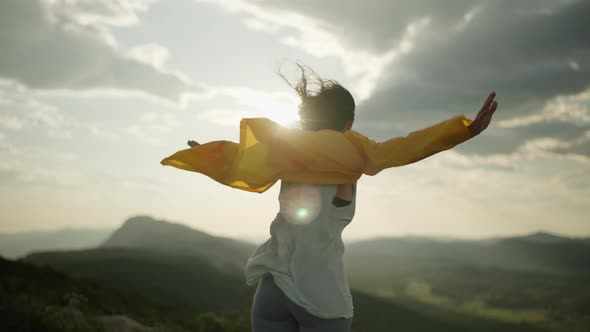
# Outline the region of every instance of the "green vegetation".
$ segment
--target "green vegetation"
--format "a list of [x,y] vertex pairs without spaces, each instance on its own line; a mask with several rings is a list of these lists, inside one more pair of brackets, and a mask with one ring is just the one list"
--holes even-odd
[[0,258],[0,319],[3,331],[31,332],[35,331],[50,332],[64,331],[87,332],[109,331],[102,322],[107,317],[127,316],[142,325],[151,327],[158,331],[204,331],[227,332],[250,331],[249,312],[234,312],[216,313],[203,311],[185,310],[153,302],[138,294],[106,287],[93,281],[69,277],[48,267],[38,267],[19,261],[11,261]]
[[411,307],[421,312],[442,312],[445,316],[449,312],[457,314],[490,319],[551,329],[555,331],[588,331],[590,327],[590,275],[574,272],[549,273],[536,270],[510,269],[462,263],[455,260],[436,257],[387,257],[376,255],[368,256],[351,253],[346,261],[347,271],[351,288]]
[[249,304],[242,296],[246,286],[241,275],[236,274],[232,268],[227,271],[216,268],[198,256],[174,254],[149,250],[121,248],[104,248],[88,250],[39,253],[27,256],[26,261],[40,265],[48,265],[56,269],[67,273],[72,276],[95,280],[105,285],[140,294],[154,302],[175,306],[185,306],[198,311],[212,310],[217,311],[226,309],[237,310],[246,310]]

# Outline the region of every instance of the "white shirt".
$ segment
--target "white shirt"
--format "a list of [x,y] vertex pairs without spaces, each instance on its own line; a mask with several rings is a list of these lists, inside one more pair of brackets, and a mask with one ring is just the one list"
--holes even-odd
[[343,263],[344,244],[341,235],[344,228],[352,221],[355,212],[356,194],[356,183],[353,184],[353,196],[350,205],[338,207],[332,203],[338,186],[334,184],[298,184],[281,181],[279,199],[280,209],[270,227],[270,238],[261,245],[257,249],[247,261],[245,272],[248,286],[255,286],[264,275],[270,273],[278,287],[294,302],[311,314],[321,318],[353,318],[353,304]]

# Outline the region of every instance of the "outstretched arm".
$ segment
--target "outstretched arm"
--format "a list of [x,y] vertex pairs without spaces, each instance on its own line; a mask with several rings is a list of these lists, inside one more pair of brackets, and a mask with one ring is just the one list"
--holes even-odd
[[397,137],[381,142],[377,142],[353,131],[346,132],[350,135],[354,135],[365,152],[367,161],[364,174],[374,175],[387,168],[410,164],[440,152],[451,148],[481,133],[490,123],[491,117],[497,106],[497,102],[493,101],[496,92],[491,92],[474,120],[470,120],[463,115],[456,116],[432,126],[412,132],[404,137]]

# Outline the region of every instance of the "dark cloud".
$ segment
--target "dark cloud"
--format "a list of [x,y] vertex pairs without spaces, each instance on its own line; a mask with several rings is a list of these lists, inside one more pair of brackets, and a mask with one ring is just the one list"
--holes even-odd
[[408,24],[424,16],[436,16],[435,24],[447,26],[462,17],[476,2],[469,0],[439,1],[425,0],[406,0],[402,1],[390,0],[371,1],[337,0],[312,1],[265,0],[256,2],[264,6],[271,7],[299,12],[320,22],[325,29],[335,34],[351,47],[367,49],[376,52],[383,52],[399,43],[402,37],[404,30]]
[[565,153],[572,153],[585,156],[589,158],[590,158],[590,143],[585,143],[587,144],[581,144],[576,146],[569,149],[560,149],[556,152]]
[[[129,12],[124,12],[119,16],[113,16],[118,7],[106,6],[93,6],[81,8],[77,20],[74,15],[76,8],[71,6],[60,7],[56,5],[51,8],[42,5],[38,0],[0,1],[0,44],[2,48],[0,55],[0,77],[14,80],[30,88],[55,90],[89,90],[102,89],[136,91],[168,99],[175,100],[183,93],[192,88],[177,76],[172,74],[163,72],[149,65],[127,57],[110,44],[108,31],[93,23],[101,21],[106,24],[120,25],[131,20]],[[90,11],[94,8],[110,8],[111,12],[102,9],[93,15]],[[82,25],[84,19],[89,23]]]
[[511,153],[516,150],[528,140],[537,138],[550,137],[560,141],[567,142],[572,141],[583,135],[586,129],[568,123],[560,122],[552,122],[548,123],[540,123],[528,126],[512,128],[494,128],[494,134],[483,134],[475,138],[471,141],[460,146],[460,151],[464,153],[473,154],[487,153],[496,154],[502,154]]
[[[590,48],[586,36],[590,35],[590,27],[587,23],[590,19],[590,2],[582,2],[561,7],[552,14],[523,14],[511,7],[510,3],[499,1],[488,3],[463,31],[454,33],[443,39],[426,38],[417,42],[413,52],[394,63],[395,71],[390,75],[384,75],[380,90],[364,107],[367,113],[367,119],[396,119],[416,124],[434,120],[434,116],[447,116],[452,114],[477,112],[488,92],[495,89],[501,104],[500,117],[517,116],[537,111],[544,102],[560,94],[573,94],[588,88],[590,81],[590,72],[586,69],[590,64]],[[573,70],[569,64],[570,59],[583,68],[579,71]],[[397,111],[389,113],[382,111],[386,104]],[[532,107],[523,107],[528,102]]]
[[588,86],[589,74],[587,70],[576,72],[570,67],[568,58],[574,60],[583,68],[589,65],[590,46],[586,38],[590,31],[590,26],[586,23],[590,17],[590,1],[565,7],[551,15],[518,15],[498,4],[489,7],[469,25],[468,29],[443,42],[420,43],[416,48],[415,53],[402,59],[397,66],[417,73],[421,80],[433,86],[443,87],[447,90],[485,91],[493,87],[504,92],[503,99],[511,104],[517,104],[538,97],[548,99],[558,94],[579,92]]
[[440,38],[447,39],[445,35],[454,29],[458,22],[462,20],[466,14],[475,9],[475,16],[491,14],[495,19],[494,28],[515,18],[517,20],[529,16],[548,14],[577,1],[567,0],[522,0],[518,1],[504,0],[493,1],[481,0],[450,0],[446,1],[424,0],[380,0],[364,2],[349,0],[299,1],[277,0],[258,0],[252,1],[263,6],[299,12],[320,22],[325,29],[337,35],[352,47],[359,47],[377,52],[383,52],[395,45],[400,41],[404,30],[408,24],[420,18],[429,16],[432,20],[431,28],[427,33],[432,39]]

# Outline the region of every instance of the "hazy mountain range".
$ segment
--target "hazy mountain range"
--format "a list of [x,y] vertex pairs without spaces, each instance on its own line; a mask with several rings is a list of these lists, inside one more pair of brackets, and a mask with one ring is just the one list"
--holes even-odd
[[29,253],[34,251],[49,250],[89,248],[97,246],[108,238],[113,233],[113,229],[67,228],[53,231],[37,231],[13,233],[0,233],[0,256],[8,258],[16,258],[24,256]]
[[484,267],[551,272],[569,272],[590,273],[590,238],[568,238],[540,232],[525,236],[467,241],[469,240],[439,241],[426,238],[379,238],[360,241],[349,244],[346,248],[346,257],[350,261],[367,259],[372,260],[379,258],[383,259],[400,258],[404,257],[413,260],[430,259],[457,264],[466,264]]
[[[218,243],[228,250],[246,251],[264,242],[269,236],[263,236],[238,239],[223,237],[217,237],[181,224],[162,220],[158,220],[146,215],[137,215],[126,220],[119,229],[66,228],[53,231],[36,231],[13,233],[0,233],[0,256],[8,258],[19,258],[36,251],[91,248],[102,246],[112,247],[117,246],[133,247],[138,246],[167,250],[186,250],[198,252],[208,251],[212,254],[219,253],[219,257],[225,257],[227,253],[220,251],[216,245],[211,247],[213,243]],[[496,237],[478,240],[466,240],[458,238],[444,237],[412,236],[390,237],[378,237],[365,240],[351,241],[346,243],[346,247],[349,253],[357,250],[361,252],[370,248],[391,253],[407,254],[407,250],[413,251],[419,246],[422,253],[431,252],[437,254],[442,247],[444,252],[448,252],[449,248],[459,244],[463,246],[493,244],[508,240],[513,240],[541,244],[590,242],[590,238],[573,238],[542,232],[538,232],[529,235],[508,237]],[[174,238],[173,242],[165,241],[164,238]],[[197,242],[201,247],[196,247]]]
[[[394,327],[406,329],[422,326],[421,331],[542,331],[547,328],[556,331],[583,331],[590,316],[590,240],[585,238],[570,238],[544,233],[536,233],[525,236],[479,240],[436,239],[424,237],[399,237],[370,239],[348,243],[345,249],[345,265],[355,305],[354,331],[389,331]],[[247,319],[255,288],[245,286],[244,268],[246,260],[259,244],[212,235],[178,224],[143,216],[137,216],[126,220],[119,229],[84,249],[35,251],[23,258],[21,262],[50,267],[78,280],[92,280],[115,290],[137,294],[151,302],[171,309],[181,321],[195,312],[213,311],[221,314],[233,311],[241,312],[241,318]]]

